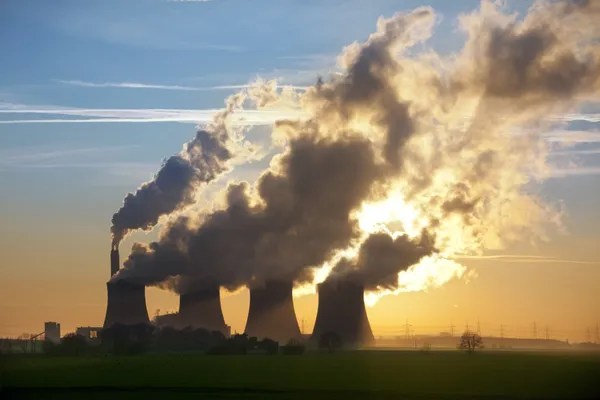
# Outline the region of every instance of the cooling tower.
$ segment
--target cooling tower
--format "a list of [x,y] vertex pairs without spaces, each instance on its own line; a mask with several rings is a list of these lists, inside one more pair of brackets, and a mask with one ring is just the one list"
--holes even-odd
[[115,282],[107,282],[108,304],[104,324],[104,328],[108,328],[118,323],[126,325],[133,325],[141,323],[149,324],[149,319],[146,306],[145,295],[145,288],[144,286],[123,281],[117,281]]
[[316,320],[311,340],[317,342],[324,333],[332,332],[338,335],[344,347],[352,347],[372,344],[374,339],[366,311],[364,300],[364,288],[360,285],[353,282],[336,280],[332,280],[318,284],[318,291],[319,301]]
[[291,339],[300,339],[301,335],[294,309],[292,292],[293,288],[292,282],[270,280],[265,282],[264,286],[260,287],[255,287],[250,289],[250,301],[249,312],[245,332],[248,336],[260,338],[268,338],[278,341],[283,344],[287,343]]
[[188,326],[195,328],[202,328],[211,331],[219,331],[225,334],[228,332],[224,319],[221,307],[219,285],[213,285],[192,293],[181,294],[178,319],[178,324],[180,328],[184,328]]

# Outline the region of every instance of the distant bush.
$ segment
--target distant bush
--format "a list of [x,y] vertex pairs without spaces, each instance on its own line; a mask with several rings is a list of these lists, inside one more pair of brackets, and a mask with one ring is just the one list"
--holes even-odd
[[208,352],[208,354],[216,355],[235,354],[241,355],[250,354],[277,354],[279,350],[279,345],[276,341],[266,338],[262,340],[259,340],[255,337],[249,337],[245,334],[240,335],[235,335],[218,345],[211,348]]
[[151,346],[153,339],[153,335],[154,327],[147,324],[140,324],[129,326],[120,324],[116,324],[112,327],[103,329],[100,333],[100,340],[103,350],[109,353],[120,355],[132,355],[141,354],[147,352]]
[[306,352],[306,348],[307,347],[302,344],[286,344],[285,346],[281,346],[281,354],[292,355],[298,355],[303,354]]
[[49,340],[45,340],[42,345],[43,354],[55,356],[75,356],[88,355],[92,352],[89,345],[84,337],[75,333],[71,333],[64,336],[58,344],[54,343]]
[[319,349],[324,350],[331,352],[341,349],[343,344],[341,337],[337,333],[333,332],[325,332],[320,336],[318,344]]
[[420,352],[425,354],[429,353],[431,349],[431,345],[428,343],[424,343],[422,347],[420,348]]

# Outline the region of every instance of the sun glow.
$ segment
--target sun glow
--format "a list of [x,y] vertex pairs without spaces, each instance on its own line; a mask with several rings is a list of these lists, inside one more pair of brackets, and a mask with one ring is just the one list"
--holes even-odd
[[[417,209],[406,202],[402,194],[399,190],[395,190],[384,200],[375,202],[363,203],[361,208],[356,213],[355,217],[358,221],[361,231],[368,234],[383,231],[393,236],[405,233],[412,237],[416,237],[427,223],[423,217],[421,217]],[[396,226],[401,230],[392,230]]]

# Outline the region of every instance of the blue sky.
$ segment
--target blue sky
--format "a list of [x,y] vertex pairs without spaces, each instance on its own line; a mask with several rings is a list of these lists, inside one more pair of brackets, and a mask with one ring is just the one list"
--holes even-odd
[[[41,248],[51,258],[55,256],[50,245],[59,236],[69,237],[69,248],[87,249],[103,258],[96,262],[99,276],[107,275],[104,260],[108,248],[110,219],[128,191],[132,191],[156,171],[162,159],[180,151],[182,144],[194,136],[194,124],[177,122],[92,122],[82,123],[50,122],[57,119],[89,119],[97,108],[116,119],[122,119],[130,109],[137,118],[155,119],[154,109],[189,110],[217,109],[234,89],[224,87],[246,84],[258,75],[288,84],[309,85],[335,67],[336,56],[345,45],[366,39],[374,30],[377,18],[423,5],[423,1],[409,0],[244,1],[240,0],[188,1],[147,0],[57,0],[53,1],[5,0],[0,2],[0,115],[0,219],[5,238],[0,245],[3,255],[23,250],[22,241],[32,239],[49,243]],[[555,178],[534,188],[554,202],[563,202],[568,215],[567,228],[575,235],[596,238],[600,235],[600,145],[600,122],[577,121],[564,128],[589,132],[588,140],[572,149],[586,151],[553,156],[557,164],[568,167],[574,176]],[[425,44],[444,55],[459,50],[464,39],[457,26],[457,15],[476,8],[479,1],[427,1],[440,16],[434,36]],[[0,280],[8,274],[26,276],[35,270],[33,258],[24,257],[18,269],[0,268]],[[253,175],[263,164],[245,166],[236,173],[239,178]],[[523,13],[531,1],[509,1],[508,8]],[[63,266],[64,272],[74,272],[84,260],[76,257]],[[266,127],[253,130],[255,137],[268,134]],[[42,114],[23,112],[42,109],[55,111]],[[584,111],[592,115],[600,110],[591,106]],[[74,115],[66,115],[63,109],[76,109]],[[22,123],[23,120],[41,120],[45,123]]]
[[[0,105],[9,106],[91,109],[108,109],[122,119],[123,109],[153,109],[196,110],[222,107],[223,100],[233,89],[200,90],[214,87],[245,84],[259,75],[289,84],[306,85],[313,83],[319,73],[325,74],[335,66],[335,57],[344,46],[364,39],[373,31],[377,18],[422,5],[421,1],[273,1],[253,2],[229,0],[195,1],[140,0],[132,1],[56,1],[48,2],[7,0],[1,4],[0,35],[5,38],[0,44],[0,54],[4,54],[0,76]],[[4,187],[15,187],[7,203],[19,202],[36,189],[37,181],[55,181],[56,186],[76,197],[82,196],[70,182],[102,188],[115,196],[113,208],[117,206],[124,190],[132,190],[155,170],[163,158],[178,151],[183,143],[193,135],[193,125],[177,123],[82,123],[0,124],[0,145],[4,161],[0,166],[0,181]],[[436,35],[426,44],[443,55],[460,49],[463,37],[457,26],[457,15],[477,7],[478,1],[430,1],[439,16]],[[0,120],[92,118],[60,115],[3,113]],[[508,2],[509,9],[523,13],[531,2]],[[598,167],[593,154],[583,156],[588,166]],[[131,83],[162,88],[131,88]],[[597,124],[587,124],[584,129],[597,130]],[[37,151],[41,158],[32,157]]]

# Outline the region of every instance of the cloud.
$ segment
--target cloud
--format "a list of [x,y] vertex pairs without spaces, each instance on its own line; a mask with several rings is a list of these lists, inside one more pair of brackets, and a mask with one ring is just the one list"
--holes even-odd
[[591,149],[572,149],[564,150],[552,151],[550,154],[554,156],[571,155],[591,155],[600,154],[600,148],[595,148]]
[[[186,91],[202,91],[225,90],[236,90],[249,88],[253,85],[246,84],[230,85],[223,85],[203,87],[199,87],[176,85],[171,85],[149,84],[134,82],[105,82],[99,83],[77,80],[54,80],[57,82],[69,85],[92,88],[116,88],[139,89],[152,89],[163,90]],[[303,86],[285,86],[295,90],[305,90],[309,87]]]
[[578,176],[595,175],[600,174],[600,167],[593,166],[589,167],[581,166],[577,166],[572,168],[556,168],[552,169],[551,176],[548,178],[562,178],[572,176]]
[[0,150],[0,173],[4,171],[25,170],[36,170],[81,169],[109,175],[111,179],[103,179],[89,182],[103,185],[128,184],[148,179],[157,166],[158,162],[141,162],[119,161],[109,158],[113,155],[138,147],[133,145],[121,146],[69,147],[39,145],[41,146],[16,147]]
[[128,145],[129,146],[107,146],[76,148],[60,148],[44,146],[36,146],[20,147],[0,150],[0,166],[28,166],[49,167],[58,166],[62,164],[56,164],[56,160],[65,159],[71,159],[78,156],[83,156],[87,158],[99,155],[105,158],[107,153],[129,150],[137,146]]
[[542,256],[528,255],[490,255],[486,256],[459,256],[455,259],[465,259],[478,261],[491,260],[506,263],[560,263],[583,264],[600,264],[600,262],[596,261],[572,260],[555,258]]
[[[74,117],[82,117],[86,119],[78,118],[74,119],[60,118],[26,119],[0,120],[0,124],[47,123],[137,123],[164,122],[201,123],[210,122],[214,114],[223,110],[219,109],[207,109],[203,110],[183,109],[99,109],[69,108],[53,106],[39,106],[8,103],[0,103],[0,114],[34,114],[55,115]],[[291,110],[241,110],[232,117],[237,124],[250,126],[269,125],[280,119],[301,117],[302,113]]]
[[[554,130],[543,134],[544,138],[549,142],[565,143],[569,144],[584,143],[595,143],[600,142],[600,132],[580,130]],[[579,120],[583,120],[582,118],[578,118]]]

